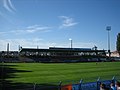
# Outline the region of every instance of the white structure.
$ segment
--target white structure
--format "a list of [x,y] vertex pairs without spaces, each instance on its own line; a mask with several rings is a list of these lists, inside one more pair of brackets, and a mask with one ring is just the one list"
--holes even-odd
[[111,57],[120,57],[119,53],[117,51],[113,51],[112,53],[111,51]]

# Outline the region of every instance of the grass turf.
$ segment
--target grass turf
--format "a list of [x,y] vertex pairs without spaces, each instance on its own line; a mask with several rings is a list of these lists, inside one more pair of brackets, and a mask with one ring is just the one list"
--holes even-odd
[[101,77],[103,79],[110,79],[114,76],[115,76],[120,79],[120,62],[101,62],[97,64],[94,62],[92,63],[49,63],[51,64],[45,63],[4,63],[4,65],[8,65],[11,69],[12,70],[14,70],[14,72],[11,71],[11,76],[8,77],[7,80],[11,80],[14,83],[19,83],[17,82],[26,83],[38,83],[36,84],[50,83],[62,81],[64,84],[64,82],[79,81],[81,79],[82,79],[86,82],[96,81],[98,77]]

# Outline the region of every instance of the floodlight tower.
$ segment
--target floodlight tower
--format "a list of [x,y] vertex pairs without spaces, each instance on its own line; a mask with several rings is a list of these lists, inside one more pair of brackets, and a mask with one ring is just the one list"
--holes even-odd
[[9,56],[9,43],[7,43],[7,56]]
[[70,46],[71,50],[72,48],[72,39],[70,38],[69,37],[70,43],[71,48]]
[[107,26],[106,29],[108,32],[108,49],[109,59],[111,54],[110,49],[110,36],[111,26]]

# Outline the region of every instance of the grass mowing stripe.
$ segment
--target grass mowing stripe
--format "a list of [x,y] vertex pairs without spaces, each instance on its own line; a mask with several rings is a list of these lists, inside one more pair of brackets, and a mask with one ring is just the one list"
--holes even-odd
[[[10,67],[15,69],[19,71],[19,70],[23,70],[25,72],[14,72],[14,78],[6,78],[13,81],[14,82],[18,82],[31,83],[35,82],[40,84],[45,83],[56,82],[60,81],[64,81],[73,80],[71,81],[78,80],[78,82],[81,78],[85,80],[83,81],[91,81],[95,80],[99,77],[106,79],[111,79],[114,75],[118,78],[120,78],[120,62],[101,62],[96,65],[96,63],[64,63],[57,63],[51,64],[45,63],[47,64],[41,63],[7,63],[7,65],[11,65]],[[16,66],[11,66],[14,65]]]

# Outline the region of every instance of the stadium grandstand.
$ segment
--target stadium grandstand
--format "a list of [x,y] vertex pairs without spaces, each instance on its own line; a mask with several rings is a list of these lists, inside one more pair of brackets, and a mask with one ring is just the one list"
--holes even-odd
[[19,62],[19,52],[17,51],[0,51],[0,62]]
[[106,54],[106,50],[98,50],[96,46],[93,48],[70,48],[54,47],[49,47],[49,49],[45,49],[31,48],[24,48],[20,47],[19,50],[20,51],[8,51],[10,50],[5,51],[1,51],[0,54],[1,58],[0,56],[0,62],[4,61],[5,62],[91,62],[104,61],[108,60]]
[[97,61],[106,60],[106,50],[97,50],[97,47],[90,49],[92,48],[67,48],[53,47],[49,47],[49,49],[45,49],[31,48],[22,48],[20,49],[20,53],[19,53],[21,57],[26,57],[31,59],[35,61],[36,62],[82,62],[93,61]]

